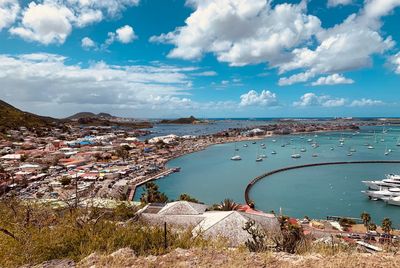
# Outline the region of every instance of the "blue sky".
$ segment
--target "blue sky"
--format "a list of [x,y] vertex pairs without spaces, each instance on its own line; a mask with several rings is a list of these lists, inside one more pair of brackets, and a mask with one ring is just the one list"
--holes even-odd
[[400,80],[400,33],[397,29],[400,22],[400,0],[323,0],[296,1],[238,0],[49,0],[31,1],[1,0],[0,5],[0,98],[22,109],[44,115],[64,117],[79,111],[106,112],[121,116],[147,118],[175,117],[193,115],[200,117],[290,117],[355,116],[399,116],[400,98],[397,91]]

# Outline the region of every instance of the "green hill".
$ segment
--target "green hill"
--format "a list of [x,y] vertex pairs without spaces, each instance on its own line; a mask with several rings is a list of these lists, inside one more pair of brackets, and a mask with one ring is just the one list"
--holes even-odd
[[59,121],[60,120],[48,117],[39,116],[31,113],[22,111],[7,103],[1,100],[0,101],[0,132],[3,132],[4,130],[17,128],[20,127],[34,128],[37,127],[46,127],[50,126]]

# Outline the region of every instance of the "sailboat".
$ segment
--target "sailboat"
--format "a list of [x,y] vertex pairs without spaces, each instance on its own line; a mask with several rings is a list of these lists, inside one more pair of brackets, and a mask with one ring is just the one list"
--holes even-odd
[[293,155],[292,153],[291,158],[298,159],[296,158],[301,158],[301,155],[299,153],[295,153],[295,148],[293,151]]
[[260,156],[259,152],[259,148],[258,148],[256,160],[254,161],[258,162],[262,162],[263,160],[264,159]]
[[387,146],[386,144],[385,152],[384,153],[385,155],[389,155],[390,151],[388,151]]
[[341,136],[339,140],[340,143],[344,143],[345,140],[342,133]]
[[[242,160],[240,155],[235,155],[231,157],[231,160],[236,161]],[[235,148],[234,152],[237,151],[239,150],[236,148],[236,142],[235,144]]]
[[400,146],[400,136],[397,140],[396,146]]

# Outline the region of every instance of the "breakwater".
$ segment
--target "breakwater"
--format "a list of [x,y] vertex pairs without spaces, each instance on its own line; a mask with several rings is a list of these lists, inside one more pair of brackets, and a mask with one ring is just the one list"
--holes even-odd
[[301,169],[311,167],[321,166],[338,165],[361,164],[400,164],[400,160],[366,160],[362,161],[347,161],[329,162],[315,163],[299,165],[286,167],[270,171],[258,176],[252,180],[248,183],[245,189],[245,200],[248,205],[249,205],[253,202],[250,198],[250,192],[253,186],[259,181],[274,174],[296,169]]

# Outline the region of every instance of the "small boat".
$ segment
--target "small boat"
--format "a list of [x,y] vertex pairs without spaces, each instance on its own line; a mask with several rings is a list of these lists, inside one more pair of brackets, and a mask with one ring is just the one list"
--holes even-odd
[[334,147],[331,147],[330,150],[333,151],[334,149]]
[[305,149],[304,147],[299,150],[302,152],[306,152],[306,147]]
[[374,149],[374,146],[370,145],[366,148],[370,149]]
[[263,160],[263,158],[259,157],[257,157],[255,161],[258,162],[262,162]]
[[348,156],[352,156],[353,154],[354,153],[350,152],[346,155]]
[[242,160],[242,158],[238,155],[236,155],[232,157],[231,156],[231,160],[236,161]]
[[256,144],[255,140],[253,143],[252,141],[252,144]]
[[261,147],[264,147],[266,145],[263,143],[262,142]]
[[274,139],[271,141],[274,143],[277,141]]
[[312,142],[313,140],[311,138],[306,141],[308,142]]
[[299,154],[293,154],[292,153],[291,158],[296,158],[294,159],[301,158],[301,155]]
[[384,154],[385,155],[387,155],[385,156],[389,155],[390,152],[389,151],[387,148],[387,144],[386,147],[386,148]]
[[318,157],[318,154],[312,154],[312,157]]
[[273,150],[273,151],[270,153],[274,155],[278,153],[277,152]]
[[261,154],[260,157],[262,158],[266,158],[268,157],[264,154]]
[[356,152],[356,149],[354,148],[350,148],[350,150],[348,151],[352,152]]
[[248,147],[248,145],[246,144],[244,144],[243,147]]
[[283,144],[282,143],[281,147],[285,147],[287,145]]

